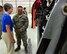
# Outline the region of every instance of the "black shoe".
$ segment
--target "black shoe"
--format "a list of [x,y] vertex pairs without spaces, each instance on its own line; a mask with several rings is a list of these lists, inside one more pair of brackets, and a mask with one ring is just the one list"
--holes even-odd
[[15,50],[15,52],[19,51],[21,49],[19,45]]
[[25,50],[25,53],[28,54],[28,50]]
[[1,36],[0,39],[2,39]]
[[28,54],[28,51],[26,47],[25,49],[25,53]]

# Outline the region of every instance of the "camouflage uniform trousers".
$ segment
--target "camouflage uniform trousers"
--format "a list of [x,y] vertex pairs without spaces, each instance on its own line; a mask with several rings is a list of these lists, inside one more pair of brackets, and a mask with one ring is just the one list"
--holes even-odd
[[23,31],[25,32],[16,33],[17,43],[18,46],[22,45],[21,44],[21,39],[23,42],[23,46],[27,48],[27,31]]

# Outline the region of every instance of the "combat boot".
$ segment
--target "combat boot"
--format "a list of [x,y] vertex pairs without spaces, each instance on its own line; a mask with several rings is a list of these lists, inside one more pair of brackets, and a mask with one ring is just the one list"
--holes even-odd
[[28,54],[28,50],[26,46],[25,49],[25,53]]
[[2,39],[1,36],[0,39]]
[[20,46],[17,46],[16,50],[15,48],[15,52],[19,51],[21,49]]
[[2,39],[1,36],[0,39]]

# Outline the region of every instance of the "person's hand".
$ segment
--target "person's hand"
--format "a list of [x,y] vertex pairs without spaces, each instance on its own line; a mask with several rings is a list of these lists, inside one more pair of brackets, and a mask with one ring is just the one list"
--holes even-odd
[[13,43],[15,43],[15,40],[13,39],[10,41]]
[[17,32],[20,32],[20,30],[18,29],[14,30]]

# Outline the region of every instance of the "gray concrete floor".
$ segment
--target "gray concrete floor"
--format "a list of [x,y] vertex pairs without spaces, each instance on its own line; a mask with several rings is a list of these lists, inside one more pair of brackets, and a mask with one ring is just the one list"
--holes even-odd
[[[31,51],[32,49],[32,54],[36,54],[37,46],[37,29],[32,29],[31,26],[31,14],[29,12],[28,16],[29,20],[29,28],[28,26],[27,32],[28,38],[32,39],[31,40],[32,48]],[[1,38],[0,43],[0,54],[7,54],[7,52],[6,49],[7,51],[6,46],[3,40]],[[22,41],[21,50],[17,52],[15,53],[17,54],[25,54],[23,44],[23,43]],[[14,37],[16,41],[15,35],[15,33],[14,31]],[[15,42],[15,44],[15,49],[17,46]],[[12,14],[11,16],[13,16]]]

